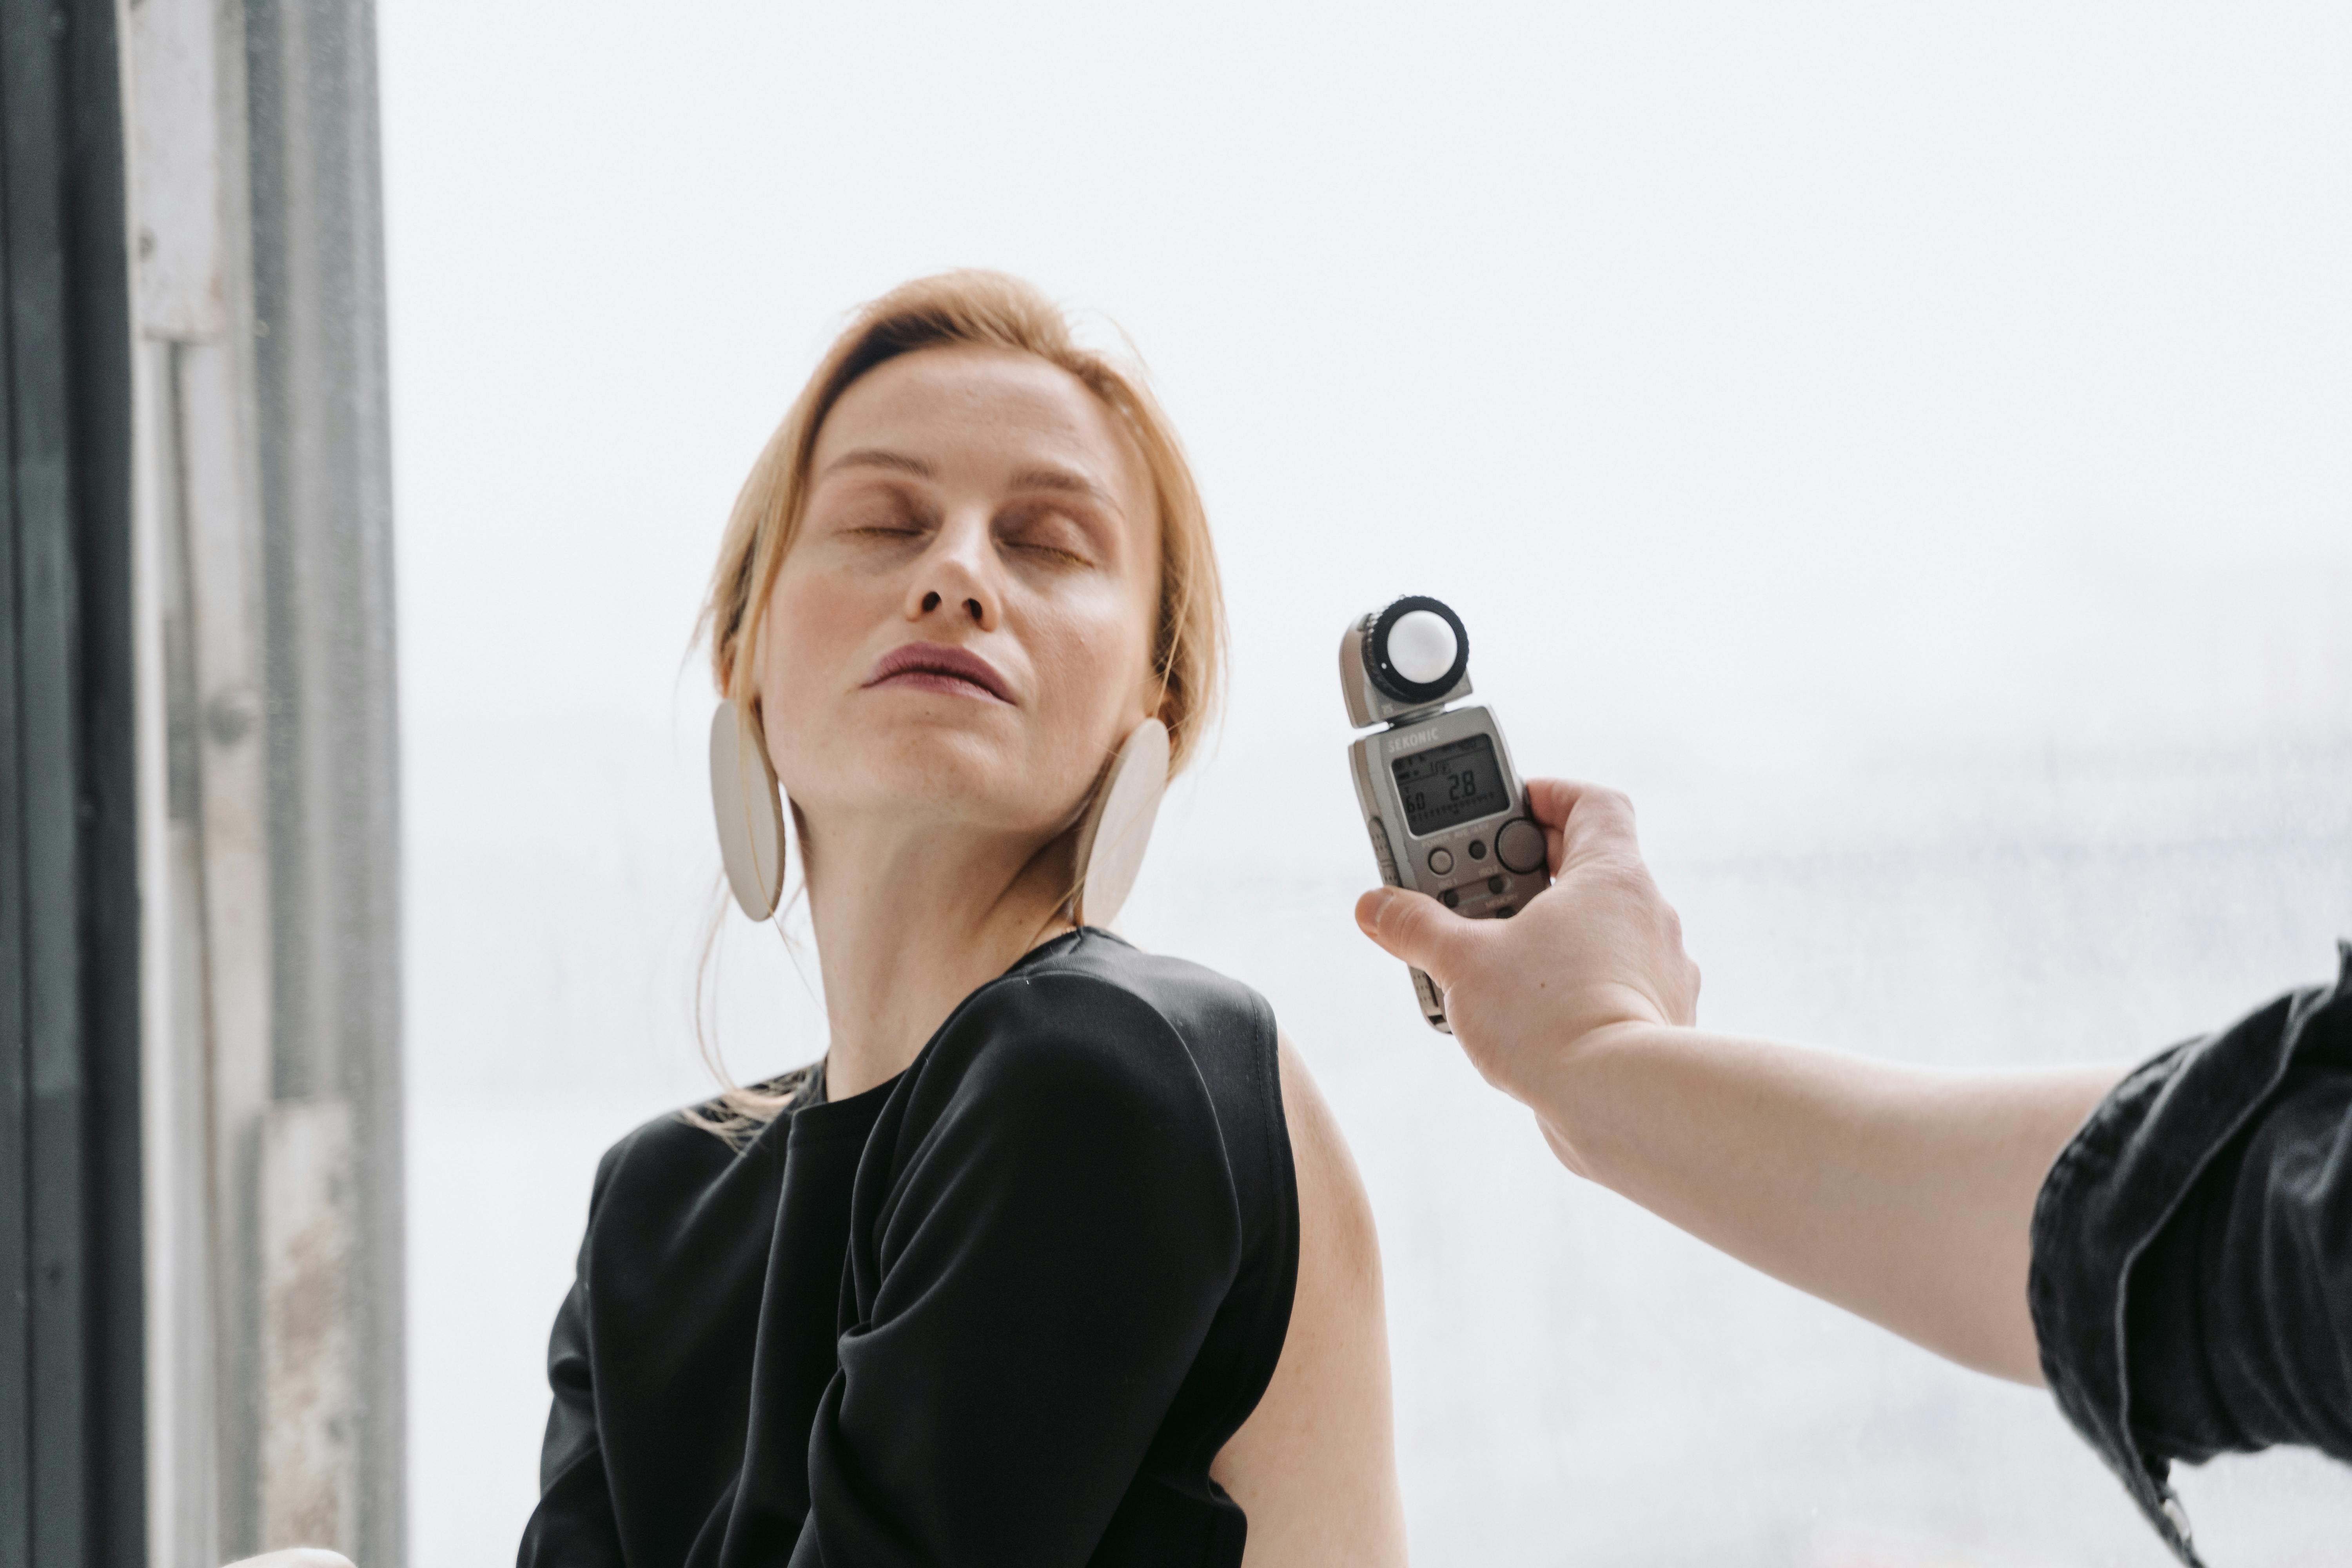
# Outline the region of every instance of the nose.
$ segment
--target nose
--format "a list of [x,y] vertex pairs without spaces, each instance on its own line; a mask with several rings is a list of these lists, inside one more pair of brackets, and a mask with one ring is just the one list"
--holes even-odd
[[982,631],[996,629],[1002,606],[986,517],[951,518],[917,563],[906,608],[908,620],[920,623],[935,616],[963,619]]
[[[960,601],[960,608],[976,626],[986,627],[985,609],[981,599],[975,596],[966,596]],[[919,607],[919,615],[928,616],[938,612],[947,601],[938,590],[925,592]]]

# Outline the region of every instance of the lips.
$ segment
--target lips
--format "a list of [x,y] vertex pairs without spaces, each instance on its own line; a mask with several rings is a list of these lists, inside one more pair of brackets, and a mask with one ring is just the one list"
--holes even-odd
[[866,683],[866,689],[886,685],[997,700],[1010,705],[1014,702],[1008,684],[992,666],[977,655],[956,646],[919,642],[901,645],[881,656]]

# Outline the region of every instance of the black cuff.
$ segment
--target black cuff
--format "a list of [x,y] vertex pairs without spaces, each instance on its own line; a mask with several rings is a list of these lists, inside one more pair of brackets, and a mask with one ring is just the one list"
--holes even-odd
[[[2106,1461],[2182,1563],[2200,1568],[2185,1517],[2168,1480],[2170,1455],[2134,1423],[2126,1334],[2126,1289],[2135,1265],[2179,1209],[2203,1172],[2280,1086],[2305,1034],[2301,1026],[2328,994],[2306,990],[2281,997],[2219,1033],[2179,1045],[2136,1068],[2092,1114],[2054,1163],[2041,1190],[2032,1217],[2029,1300],[2044,1376],[2063,1414]],[[2339,944],[2338,995],[2352,995],[2352,943]]]

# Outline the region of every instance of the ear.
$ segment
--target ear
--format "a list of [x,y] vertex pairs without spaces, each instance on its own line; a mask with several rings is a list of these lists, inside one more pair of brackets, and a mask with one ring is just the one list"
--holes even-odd
[[781,900],[784,879],[785,833],[781,793],[763,738],[734,700],[722,700],[713,713],[709,741],[710,778],[716,826],[727,878],[739,905],[753,921],[767,921]]
[[1166,726],[1156,717],[1144,719],[1131,730],[1107,768],[1081,824],[1076,848],[1077,891],[1073,900],[1073,923],[1106,926],[1116,918],[1137,878],[1169,777],[1170,742]]

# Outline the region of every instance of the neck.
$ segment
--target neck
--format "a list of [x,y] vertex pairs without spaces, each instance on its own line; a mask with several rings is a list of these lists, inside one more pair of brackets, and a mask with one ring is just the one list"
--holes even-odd
[[1070,929],[1064,906],[1072,879],[1073,837],[1066,833],[1041,847],[1033,839],[984,837],[960,825],[909,830],[901,820],[857,817],[810,827],[803,839],[810,902],[830,1029],[826,1068],[826,1097],[841,1100],[883,1082],[905,1069],[953,1008],[975,988],[1002,974],[1027,950]]

